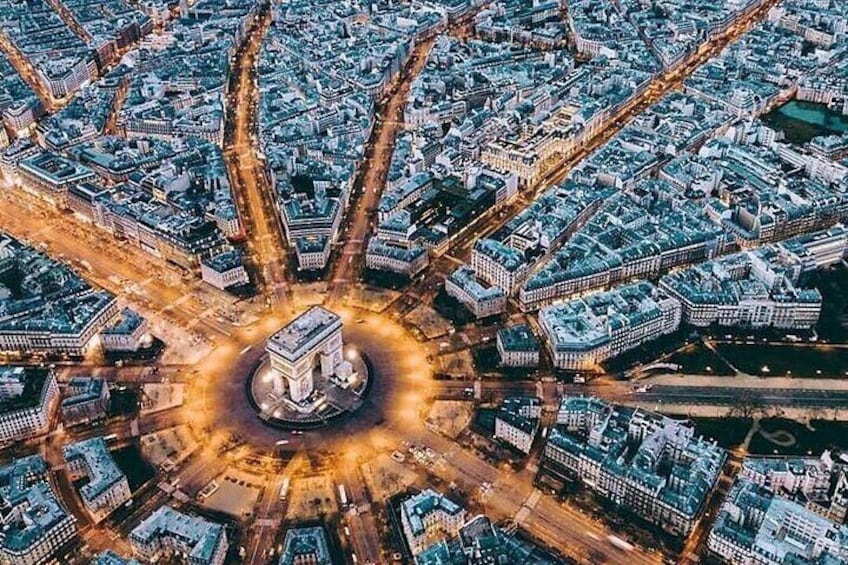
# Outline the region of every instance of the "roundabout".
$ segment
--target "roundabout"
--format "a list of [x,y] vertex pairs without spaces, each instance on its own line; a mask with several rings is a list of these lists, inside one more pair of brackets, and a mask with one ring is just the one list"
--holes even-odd
[[[332,392],[334,401],[319,405],[316,412],[299,412],[278,395],[272,404],[266,397],[273,389],[272,368],[265,348],[267,339],[296,316],[271,314],[251,326],[239,329],[227,343],[220,344],[199,365],[183,409],[194,432],[208,447],[230,441],[259,455],[274,456],[281,450],[317,449],[326,452],[342,453],[352,447],[380,446],[381,430],[394,429],[404,430],[421,427],[421,412],[431,391],[431,369],[424,349],[399,322],[387,315],[347,307],[335,308],[343,326],[344,356],[351,363],[356,383],[348,389]],[[341,399],[350,401],[342,407]]]
[[339,316],[319,306],[313,306],[270,337],[265,348],[266,353],[247,381],[249,400],[262,420],[274,427],[299,430],[321,427],[333,421],[353,413],[362,406],[371,383],[368,357],[354,346],[343,342],[343,325]]

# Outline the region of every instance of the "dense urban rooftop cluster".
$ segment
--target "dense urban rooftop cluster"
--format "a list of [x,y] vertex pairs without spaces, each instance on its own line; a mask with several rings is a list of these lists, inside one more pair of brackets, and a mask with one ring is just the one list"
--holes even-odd
[[555,366],[573,370],[590,369],[605,360],[614,357],[647,341],[676,330],[680,322],[681,315],[679,302],[650,283],[645,281],[620,287],[612,291],[599,293],[541,309],[539,313],[539,324],[546,337]]
[[1,518],[4,534],[0,543],[0,556],[5,562],[38,563],[50,560],[55,552],[77,535],[75,518],[69,513],[58,499],[49,481],[48,465],[39,454],[20,458],[0,468],[0,499],[5,510]]
[[3,126],[0,130],[0,146],[7,146],[9,133],[16,136],[19,132],[23,133],[26,128],[34,123],[43,110],[42,103],[26,82],[17,73],[6,55],[0,50],[0,114]]
[[[231,250],[226,238],[239,238],[242,233],[223,157],[224,97],[230,70],[229,61],[258,5],[248,0],[201,0],[195,3],[145,2],[140,11],[124,1],[66,0],[62,2],[7,2],[0,5],[0,77],[0,110],[3,116],[0,164],[7,189],[18,186],[155,255],[189,269],[200,270],[201,260],[219,268],[222,256],[230,257],[226,269],[241,268],[241,255]],[[127,308],[118,313],[117,298],[88,284],[67,266],[4,234],[0,240],[0,346],[5,352],[86,355],[101,336],[104,348],[131,349],[138,335],[146,334],[146,320]],[[50,562],[77,535],[74,519],[53,495],[45,463],[40,457],[19,458],[0,471],[0,489],[4,502],[1,562],[30,563]],[[52,369],[4,367],[0,379],[3,406],[0,412],[0,436],[5,443],[47,433],[61,395]],[[98,437],[66,445],[63,452],[71,478],[80,481],[80,499],[94,522],[100,522],[131,499],[127,479],[115,463],[103,438]],[[194,534],[193,563],[220,563],[228,547],[222,527],[163,510],[140,525],[133,539],[139,554],[150,560],[186,543]],[[109,401],[108,385],[101,379],[76,379],[67,384],[67,397],[61,401],[62,418],[67,426],[104,418]],[[99,561],[137,563],[107,552]],[[154,23],[169,26],[150,36]],[[52,113],[36,125],[46,110]]]
[[[421,25],[438,25],[441,21],[430,8],[409,14],[410,6],[387,11],[374,23],[365,21],[364,12],[355,4],[331,2],[291,2],[274,5],[274,22],[264,41],[257,71],[260,91],[260,137],[267,178],[273,187],[278,211],[288,244],[296,253],[298,269],[322,270],[328,261],[332,244],[337,240],[341,224],[376,116],[375,103],[400,71],[410,54],[410,42],[415,39]],[[416,20],[406,32],[389,26],[393,18]]]
[[650,278],[669,268],[706,259],[729,248],[726,236],[707,216],[701,208],[684,199],[674,199],[668,186],[661,181],[649,180],[636,186],[632,193],[621,192],[607,199],[594,216],[582,227],[535,273],[527,281],[519,293],[523,308],[530,308],[577,293],[589,290],[607,288],[634,278]]
[[735,19],[758,4],[757,0],[732,0],[683,2],[668,0],[647,3],[636,0],[625,0],[617,4],[620,12],[644,40],[652,54],[667,68],[673,67],[697,50],[704,41],[713,37],[730,26]]
[[513,41],[543,47],[558,47],[566,42],[566,26],[561,17],[561,3],[557,0],[539,0],[531,2],[524,0],[504,0],[493,2],[475,16],[475,31],[484,38],[497,41]]
[[0,4],[0,41],[4,42],[22,67],[33,72],[32,77],[51,98],[64,98],[71,95],[86,82],[96,78],[129,47],[152,30],[152,20],[122,0],[95,1],[89,0],[67,0],[53,4],[46,1],[18,2],[9,0]]
[[591,58],[599,57],[610,60],[623,67],[637,69],[650,73],[657,72],[659,64],[634,25],[627,17],[626,4],[618,4],[609,0],[576,0],[568,3],[568,25],[574,37],[576,50],[580,55]]
[[11,0],[4,0],[0,5],[0,39],[16,57],[21,59],[28,69],[32,69],[33,77],[51,97],[63,98],[71,94],[85,82],[97,76],[97,64],[92,49],[65,23],[61,17],[46,0],[37,0],[30,2],[19,2]]
[[90,347],[93,338],[117,314],[117,302],[113,295],[94,288],[66,265],[58,262],[4,234],[0,234],[0,349],[7,351],[82,354]]
[[[149,19],[124,0],[64,0],[60,3],[62,15],[66,16],[70,27],[98,52],[100,64],[107,63],[111,60],[111,53],[105,57],[105,50],[119,51],[138,40],[140,30],[145,33],[150,31]],[[111,43],[115,44],[108,47],[106,45]]]
[[818,319],[822,300],[820,291],[797,286],[802,272],[801,261],[791,255],[781,255],[781,250],[773,247],[764,247],[754,251],[738,253],[667,275],[661,279],[660,285],[683,304],[683,318],[686,323],[696,326],[718,325],[755,327],[774,326],[784,328],[811,328]]
[[559,562],[555,557],[537,547],[494,525],[488,517],[481,514],[470,519],[465,509],[445,496],[430,488],[402,501],[400,507],[402,529],[406,544],[413,556],[417,565],[463,565],[471,563],[520,563],[528,565],[554,564]]
[[221,145],[224,133],[224,99],[230,66],[230,61],[249,23],[255,15],[258,5],[248,0],[229,1],[213,0],[201,0],[186,10],[185,16],[172,24],[163,33],[152,36],[124,58],[124,62],[134,70],[127,80],[125,99],[116,119],[116,131],[125,137],[156,137],[166,139],[197,137]]
[[162,140],[154,138],[130,138],[102,136],[67,147],[62,153],[38,148],[26,139],[17,141],[0,154],[0,165],[7,179],[64,209],[69,209],[116,237],[127,239],[147,251],[189,270],[197,270],[201,260],[226,251],[229,247],[226,238],[237,238],[242,232],[221,149],[211,143],[197,138]]
[[124,80],[127,76],[127,68],[120,67],[107,76],[81,89],[68,105],[40,122],[36,130],[40,143],[44,146],[53,150],[60,151],[72,145],[95,139],[105,133],[107,122],[114,109],[119,90],[125,85]]
[[[740,41],[732,44],[719,56],[694,71],[685,82],[685,90],[715,101],[740,118],[755,115],[765,110],[784,93],[791,92],[797,87],[796,96],[801,100],[814,100],[827,102],[834,93],[844,93],[844,80],[840,82],[837,77],[844,75],[845,55],[843,46],[838,42],[824,39],[813,31],[820,28],[822,35],[833,34],[844,21],[846,7],[840,2],[810,2],[798,0],[783,3],[770,11],[768,20],[752,30]],[[815,27],[806,26],[799,22],[809,22],[816,20]]]
[[[848,115],[848,4],[840,0],[781,0],[753,28],[719,52],[713,42],[748,27],[739,22],[767,0],[374,0],[0,0],[0,169],[3,190],[48,218],[44,201],[81,219],[63,234],[96,228],[110,234],[109,251],[130,258],[123,245],[135,246],[169,264],[143,282],[104,272],[118,297],[87,282],[70,267],[43,254],[48,249],[0,233],[0,354],[42,363],[0,366],[0,447],[14,446],[0,469],[0,562],[36,564],[63,559],[69,544],[96,542],[103,520],[119,520],[136,560],[105,550],[93,562],[108,565],[180,561],[209,565],[246,557],[286,564],[334,562],[339,549],[385,553],[371,506],[379,483],[417,484],[391,472],[348,497],[344,486],[364,476],[360,452],[354,469],[330,469],[339,499],[309,494],[308,505],[338,502],[342,543],[323,525],[293,524],[275,537],[292,477],[275,469],[283,485],[210,475],[206,453],[267,471],[266,454],[311,449],[320,433],[294,431],[254,460],[231,445],[254,441],[228,429],[222,446],[199,410],[190,423],[206,435],[199,459],[181,467],[168,451],[149,489],[134,493],[111,439],[131,439],[168,420],[184,389],[204,381],[197,406],[210,407],[228,358],[283,373],[330,335],[334,344],[295,368],[310,380],[297,394],[273,371],[273,396],[288,388],[291,405],[326,415],[327,400],[312,393],[312,378],[343,380],[386,360],[341,344],[343,316],[315,306],[268,339],[264,354],[248,334],[303,299],[281,260],[293,256],[297,270],[324,273],[349,227],[371,225],[366,242],[348,236],[341,260],[351,265],[362,242],[366,268],[416,277],[433,262],[446,291],[479,319],[508,314],[509,326],[446,325],[435,353],[402,369],[413,374],[433,360],[460,368],[472,348],[478,373],[496,348],[498,372],[535,373],[537,383],[511,382],[500,390],[488,379],[457,391],[464,399],[489,397],[494,430],[471,441],[490,450],[483,461],[467,459],[466,446],[435,452],[423,432],[414,444],[402,439],[404,426],[383,425],[381,459],[429,483],[455,472],[444,485],[485,505],[492,490],[514,521],[499,525],[430,488],[385,499],[403,558],[420,565],[555,564],[561,561],[514,532],[529,520],[574,515],[535,486],[581,483],[617,508],[678,538],[691,537],[728,563],[834,564],[848,562],[848,456],[746,458],[716,517],[705,510],[719,489],[728,452],[696,434],[694,423],[584,395],[546,381],[561,370],[580,375],[625,352],[682,329],[719,326],[812,330],[821,316],[823,295],[810,286],[811,272],[845,261],[848,238],[848,133],[793,144],[759,117],[790,100],[821,103]],[[122,303],[159,306],[167,331],[216,344],[207,364],[123,368],[124,356],[151,344],[146,319]],[[238,492],[259,492],[237,516],[258,527],[244,529],[193,511],[221,490],[218,480]],[[437,286],[423,277],[395,296],[386,315],[418,315],[434,328],[442,322],[428,307]],[[268,296],[236,302],[187,280],[190,271],[221,290],[250,283],[243,261],[250,254]],[[293,253],[267,253],[263,234],[267,200]],[[510,462],[539,472],[537,484],[520,484],[514,505],[505,472],[489,464]],[[149,408],[130,419],[115,418],[134,398],[111,379],[131,374]],[[378,294],[359,285],[354,266],[349,277],[332,277],[327,305],[355,286],[363,302]],[[603,528],[587,519],[568,552],[599,549]],[[64,359],[101,353],[116,366],[82,376]],[[654,558],[610,535],[614,561]],[[648,388],[603,382],[643,407]],[[361,216],[344,217],[362,192],[373,195]],[[547,540],[571,539],[565,524],[551,523]],[[397,406],[384,414],[417,419],[424,411]],[[401,130],[387,145],[382,140],[386,123]],[[454,305],[439,294],[433,307],[440,314]],[[165,440],[150,436],[148,448],[167,452]],[[242,225],[235,196],[255,223]],[[169,503],[132,505],[135,495]],[[40,236],[12,218],[17,233]],[[316,449],[304,468],[324,458]],[[558,407],[554,425],[543,412]],[[395,92],[410,92],[398,107]],[[75,264],[99,272],[79,256]],[[270,352],[270,369],[257,361]]]
[[827,450],[819,457],[748,457],[743,462],[742,468],[716,518],[708,538],[708,547],[726,562],[736,564],[753,562],[766,563],[790,563],[827,565],[845,562],[848,558],[848,528],[844,524],[846,515],[848,486],[844,456],[837,459]]
[[490,237],[477,240],[472,251],[472,267],[479,278],[499,287],[509,294],[514,294],[530,272],[556,248],[592,215],[613,192],[609,189],[595,189],[587,185],[569,181],[547,191],[508,222],[505,226]]
[[176,552],[182,552],[188,557],[191,563],[199,565],[215,565],[223,562],[228,546],[226,531],[222,525],[208,521],[202,518],[184,514],[168,506],[161,506],[130,532],[130,541],[136,554],[150,562],[156,562],[164,555],[171,555]]
[[[841,166],[798,149],[776,144],[775,134],[755,122],[733,123],[741,117],[753,117],[766,108],[765,104],[746,107],[744,113],[730,103],[732,92],[720,93],[714,86],[693,88],[694,75],[684,92],[673,92],[648,109],[579,165],[566,182],[585,184],[590,194],[605,186],[627,194],[639,209],[629,206],[623,196],[590,210],[544,247],[540,236],[530,246],[524,238],[510,245],[503,232],[475,244],[472,268],[483,281],[500,286],[508,294],[520,291],[522,307],[531,309],[591,288],[603,288],[634,277],[656,276],[669,268],[733,251],[736,245],[761,244],[832,225],[843,218],[839,186],[844,177]],[[660,5],[648,9],[636,4],[604,5],[577,2],[568,4],[568,23],[578,29],[578,50],[593,59],[571,71],[559,64],[555,75],[540,75],[538,69],[560,53],[518,49],[507,44],[460,43],[441,38],[431,52],[426,69],[415,81],[404,119],[411,132],[401,135],[390,165],[375,236],[382,244],[369,246],[369,265],[410,275],[423,268],[423,262],[405,256],[403,251],[422,247],[439,254],[472,217],[505,201],[489,197],[470,206],[452,199],[448,208],[443,205],[453,170],[465,170],[463,186],[468,190],[478,154],[488,174],[517,174],[519,187],[534,184],[542,171],[532,167],[555,153],[565,157],[606,118],[646,87],[648,77],[659,72],[651,49],[667,68],[676,64],[705,41],[726,30],[732,21],[755,6],[756,2],[729,2],[722,5],[675,7]],[[774,154],[773,163],[807,164],[789,173],[785,167],[774,174],[798,177],[794,187],[818,181],[803,194],[773,198],[758,213],[768,216],[766,232],[784,221],[768,208],[787,208],[790,202],[816,201],[818,221],[803,228],[787,223],[772,239],[741,235],[717,200],[732,208],[736,201],[715,188],[703,194],[689,188],[684,162],[706,158],[739,160],[737,151]],[[513,65],[533,69],[535,92],[519,104],[499,105],[500,100],[521,100],[490,73],[480,76],[483,58],[468,59],[468,51],[474,46],[487,52],[521,53]],[[765,23],[711,63],[724,66],[734,49],[756,50],[764,60],[758,80],[769,83],[784,51],[758,49],[755,45],[775,40],[767,34],[793,35],[784,28]],[[791,52],[791,60],[802,59],[807,63],[778,81],[785,92],[802,77],[824,72],[824,62],[801,50],[800,39]],[[557,122],[559,138],[534,146],[540,128]],[[509,10],[496,4],[477,17],[486,21]],[[527,226],[533,210],[551,210],[547,205],[532,205],[521,215]],[[743,177],[742,192],[758,188],[755,180]],[[657,174],[675,188],[643,180]],[[603,47],[604,40],[613,42],[626,59]],[[612,35],[601,23],[623,22]],[[629,226],[625,217],[656,218]],[[612,233],[603,228],[604,216],[613,220]],[[598,94],[623,92],[622,96],[597,99]],[[641,47],[624,49],[626,36]],[[840,61],[845,55],[834,48],[829,56]],[[553,188],[536,202],[548,200],[560,187]],[[713,179],[715,183],[732,182],[727,174]],[[512,148],[501,145],[515,131]],[[839,7],[824,10],[833,21]],[[469,92],[480,96],[476,112]],[[749,197],[737,207],[752,208]],[[521,78],[523,72],[513,71],[509,76]],[[791,7],[803,13],[802,2]],[[705,141],[710,149],[697,150]],[[490,90],[499,85],[497,98]]]
[[609,404],[595,397],[565,397],[557,415],[557,424],[549,434],[543,458],[546,471],[556,476],[578,479],[601,495],[640,517],[676,535],[685,535],[690,531],[703,511],[708,495],[720,477],[726,454],[722,448],[695,435],[693,424],[639,409]]
[[431,51],[424,71],[415,79],[404,113],[404,123],[411,130],[401,136],[395,148],[379,210],[379,223],[375,235],[390,246],[427,249],[432,253],[442,254],[453,238],[467,227],[472,219],[509,201],[522,188],[532,187],[542,179],[553,157],[563,158],[576,151],[612,111],[645,86],[649,75],[638,70],[615,68],[599,61],[574,68],[572,57],[564,50],[544,50],[488,41],[465,42],[441,37]]
[[[635,278],[653,278],[672,268],[827,228],[846,220],[845,187],[847,168],[829,157],[838,154],[838,139],[828,142],[837,149],[793,146],[755,118],[782,97],[829,102],[838,94],[831,93],[823,100],[796,88],[803,77],[828,76],[846,63],[846,53],[837,40],[816,44],[816,53],[807,48],[804,27],[785,23],[764,22],[691,76],[683,92],[672,92],[642,113],[574,169],[564,183],[541,194],[520,216],[526,224],[549,227],[551,222],[532,222],[532,214],[544,211],[546,220],[558,218],[547,204],[553,192],[580,189],[577,194],[610,191],[574,219],[560,238],[521,238],[512,238],[507,229],[476,243],[471,263],[478,277],[511,293],[518,293],[522,308],[531,309],[593,289],[604,289]],[[844,19],[844,8],[832,3],[791,2],[785,7],[799,18],[820,21],[820,27],[831,29]],[[728,3],[724,12],[702,12],[688,30],[704,40],[752,5]],[[768,92],[755,102],[734,105],[736,82],[726,73],[735,67],[748,83]],[[616,8],[594,4],[590,7],[569,4],[570,18],[614,18]],[[656,6],[647,20],[663,13],[664,7]],[[783,11],[770,11],[769,20],[776,20]],[[634,7],[627,15],[637,21]]]
[[843,226],[837,225],[829,229],[790,239],[778,244],[728,255],[689,267],[675,270],[659,279],[658,285],[645,281],[627,284],[606,292],[596,293],[542,308],[539,313],[539,325],[546,338],[555,367],[572,370],[591,369],[612,358],[645,342],[676,331],[682,322],[695,327],[732,326],[810,330],[818,322],[822,307],[822,296],[818,290],[804,287],[802,277],[817,268],[831,266],[841,261],[846,251],[846,232]]
[[[521,290],[522,306],[529,307],[591,288],[604,287],[628,278],[654,276],[676,265],[687,264],[731,251],[737,246],[746,248],[829,227],[845,219],[844,167],[783,144],[768,145],[739,143],[722,138],[708,142],[697,154],[686,154],[662,167],[659,180],[640,181],[606,202],[590,220],[552,256],[551,260],[530,276]],[[786,173],[788,164],[799,166]],[[588,170],[588,165],[574,176]]]
[[[205,0],[181,8],[180,17],[158,33],[149,35],[126,31],[151,19],[115,0],[108,3],[68,2],[61,14],[74,28],[95,38],[116,37],[110,43],[122,58],[119,65],[100,68],[101,78],[80,89],[68,104],[39,123],[33,140],[22,137],[3,150],[0,166],[6,179],[60,207],[69,209],[110,233],[186,269],[199,273],[202,261],[211,261],[221,255],[237,258],[224,275],[212,269],[210,283],[222,288],[247,282],[247,275],[227,240],[240,238],[243,234],[221,148],[224,125],[224,95],[229,72],[229,59],[258,6],[247,0],[221,2]],[[31,120],[9,128],[13,133],[31,125]]]
[[431,51],[425,69],[414,81],[404,113],[404,122],[415,129],[402,135],[395,148],[379,208],[377,237],[388,245],[408,249],[444,250],[451,239],[480,214],[507,201],[517,192],[519,179],[512,171],[496,171],[481,158],[481,149],[514,130],[522,122],[547,109],[558,96],[552,81],[563,80],[573,62],[565,51],[545,53],[504,44],[479,41],[464,42],[441,36]]

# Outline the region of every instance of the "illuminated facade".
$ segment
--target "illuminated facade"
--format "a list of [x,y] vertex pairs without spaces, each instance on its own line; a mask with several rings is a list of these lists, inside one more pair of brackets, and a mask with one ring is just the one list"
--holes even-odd
[[314,306],[299,316],[268,339],[266,350],[269,354],[273,375],[275,393],[280,394],[286,389],[288,398],[297,405],[307,405],[315,389],[315,377],[319,376],[325,379],[350,373],[350,364],[343,359],[342,323],[339,316],[319,306]]

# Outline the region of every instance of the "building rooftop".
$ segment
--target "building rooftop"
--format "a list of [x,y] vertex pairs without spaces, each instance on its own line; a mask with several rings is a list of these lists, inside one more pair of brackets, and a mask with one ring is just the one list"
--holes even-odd
[[578,457],[586,457],[613,475],[631,483],[693,519],[700,512],[708,494],[720,475],[726,456],[723,449],[694,435],[694,428],[690,422],[675,420],[660,414],[623,406],[612,405],[598,399],[568,396],[562,399],[556,425],[551,431],[547,442]]
[[426,254],[426,250],[422,247],[405,247],[393,244],[377,237],[372,237],[369,241],[367,249],[368,254],[384,256],[400,261],[407,262],[411,262]]
[[26,552],[31,547],[45,538],[54,534],[64,523],[74,523],[74,519],[65,509],[56,497],[48,481],[48,469],[45,461],[39,454],[14,460],[0,469],[0,499],[6,509],[14,509],[4,521],[4,535],[0,541],[3,551],[14,555]]
[[0,414],[6,414],[39,406],[44,402],[47,394],[47,389],[52,371],[48,368],[35,367],[3,366],[0,369]]
[[[754,558],[770,563],[784,563],[796,565],[835,565],[848,559],[848,527],[814,511],[810,504],[814,506],[820,501],[808,499],[804,493],[795,493],[800,497],[797,501],[787,497],[794,495],[781,490],[776,492],[769,485],[753,479],[744,471],[747,467],[760,465],[761,461],[751,461],[747,458],[743,463],[743,471],[735,480],[715,520],[708,539],[709,546],[714,548],[718,544],[731,544],[741,557]],[[817,484],[819,480],[812,477],[804,481],[803,472],[796,469],[792,472],[802,479],[797,484]],[[772,467],[786,458],[771,458],[767,465]],[[805,494],[814,495],[812,490]]]
[[118,318],[111,324],[103,329],[101,333],[115,335],[130,335],[134,332],[145,322],[145,318],[130,308],[122,309]]
[[55,185],[59,185],[76,183],[92,177],[93,173],[89,168],[51,152],[43,151],[22,161],[19,165],[20,169]]
[[87,504],[91,504],[100,496],[119,482],[126,479],[125,475],[117,465],[108,449],[105,441],[101,436],[88,439],[63,446],[63,454],[67,463],[77,459],[83,459],[88,483],[80,488],[80,493],[83,499]]
[[6,293],[0,293],[0,331],[17,332],[21,331],[40,332],[47,334],[76,334],[114,305],[115,297],[109,293],[94,289],[71,268],[0,232],[0,292],[5,288]]
[[539,398],[526,396],[513,396],[504,398],[496,414],[496,418],[502,420],[512,426],[524,432],[532,434],[538,429],[540,420],[539,416],[541,409],[541,401]]
[[62,399],[61,404],[62,407],[68,407],[87,403],[98,399],[102,396],[104,387],[109,388],[104,378],[82,377],[74,377],[69,382],[67,387],[70,394]]
[[232,249],[203,260],[203,264],[217,272],[222,273],[236,268],[243,267],[243,258],[240,252],[236,249]]
[[292,528],[287,531],[283,544],[283,551],[277,565],[296,565],[306,562],[316,565],[333,565],[334,563],[331,557],[325,532],[323,527]]
[[210,562],[220,542],[221,537],[225,535],[225,529],[219,524],[213,523],[199,517],[191,516],[179,512],[168,506],[161,506],[131,531],[130,538],[146,545],[161,537],[176,537],[189,548],[188,555],[194,562],[203,563]]
[[730,255],[669,274],[661,279],[660,285],[684,301],[694,304],[736,305],[753,301],[783,303],[793,302],[815,304],[823,301],[820,293],[817,289],[804,288],[798,284],[802,269],[800,261],[791,255],[783,254],[773,247],[766,247],[756,250]]
[[281,329],[268,338],[268,345],[286,356],[294,357],[300,350],[318,336],[332,329],[341,328],[341,318],[336,314],[320,306],[313,306],[290,322]]
[[455,515],[464,512],[461,507],[443,495],[431,489],[428,489],[403,501],[401,505],[401,512],[405,515],[414,535],[419,535],[425,531],[424,521],[424,517],[432,512],[440,511],[448,514]]
[[539,351],[540,347],[539,342],[535,335],[527,324],[519,324],[499,330],[497,336],[497,341],[506,352],[534,352]]
[[498,297],[504,296],[504,292],[500,287],[486,284],[478,279],[473,269],[467,266],[462,266],[453,271],[449,276],[449,280],[471,296],[476,301],[481,301],[494,299]]
[[614,332],[630,326],[636,326],[650,319],[660,318],[664,315],[658,301],[668,299],[666,295],[649,282],[644,281],[623,286],[611,291],[593,294],[567,302],[543,308],[539,313],[540,324],[553,348],[558,351],[578,351],[591,350],[611,341]]
[[133,558],[124,558],[111,550],[107,550],[99,555],[93,562],[92,565],[141,565],[140,562]]
[[416,556],[417,565],[493,565],[497,564],[524,565],[564,565],[565,561],[533,544],[522,537],[509,533],[498,527],[485,515],[479,515],[470,519],[461,527],[458,535],[452,539],[439,541]]

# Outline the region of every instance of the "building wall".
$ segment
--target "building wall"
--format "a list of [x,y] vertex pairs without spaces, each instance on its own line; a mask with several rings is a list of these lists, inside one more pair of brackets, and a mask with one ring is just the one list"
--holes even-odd
[[87,326],[74,333],[54,333],[47,331],[31,331],[24,329],[16,331],[12,330],[0,332],[0,350],[28,353],[33,352],[41,352],[49,354],[63,354],[81,356],[87,352],[94,337],[118,312],[117,301],[113,296],[111,301],[95,316],[90,320]]
[[445,282],[445,289],[448,295],[455,298],[466,306],[478,319],[502,313],[505,309],[506,305],[506,295],[502,295],[492,298],[477,300],[464,289],[454,283],[449,277]]
[[286,380],[289,386],[289,393],[293,401],[298,402],[305,399],[312,393],[314,386],[312,375],[313,367],[321,366],[323,376],[327,377],[333,374],[333,370],[342,362],[342,332],[340,324],[336,329],[310,347],[293,362],[269,350],[272,369],[279,374],[281,378]]
[[519,450],[525,453],[529,453],[536,433],[529,433],[513,426],[500,418],[496,418],[495,423],[495,437],[505,442]]
[[77,533],[73,517],[69,515],[64,520],[41,537],[34,540],[33,544],[19,551],[11,552],[4,545],[0,550],[0,562],[18,565],[39,565],[50,562],[56,552],[65,544],[75,537]]
[[509,367],[535,367],[539,365],[540,354],[539,351],[509,351],[505,350],[500,342],[498,342],[498,349],[501,361],[501,365]]
[[19,439],[28,438],[48,432],[51,415],[59,401],[59,391],[55,376],[51,371],[45,383],[45,394],[38,406],[12,412],[0,413],[0,441],[4,442]]
[[239,284],[246,284],[249,280],[247,273],[243,265],[221,272],[215,270],[201,262],[201,270],[202,280],[221,290],[225,290],[231,286]]

